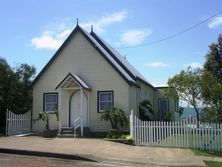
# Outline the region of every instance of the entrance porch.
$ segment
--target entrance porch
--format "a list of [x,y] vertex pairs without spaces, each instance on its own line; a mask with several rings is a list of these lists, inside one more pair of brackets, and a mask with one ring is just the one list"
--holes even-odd
[[59,92],[59,97],[58,101],[59,101],[58,107],[59,117],[59,135],[64,134],[73,134],[75,137],[77,134],[77,130],[80,129],[80,134],[82,138],[84,135],[84,129],[89,129],[89,103],[90,87],[77,75],[70,73],[69,73],[60,83],[56,88]]

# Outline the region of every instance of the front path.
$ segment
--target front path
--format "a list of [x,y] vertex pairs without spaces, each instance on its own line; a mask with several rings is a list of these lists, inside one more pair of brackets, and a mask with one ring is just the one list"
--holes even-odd
[[131,146],[123,144],[107,141],[100,139],[84,139],[76,138],[78,139],[68,138],[46,138],[30,136],[28,137],[0,137],[0,148],[20,150],[39,151],[44,152],[65,154],[72,155],[77,155],[94,160],[99,161],[97,162],[108,161],[125,162],[137,164],[157,165],[176,166],[206,166],[203,162],[200,157],[194,155],[191,150],[187,149],[179,149],[165,148],[151,147]]

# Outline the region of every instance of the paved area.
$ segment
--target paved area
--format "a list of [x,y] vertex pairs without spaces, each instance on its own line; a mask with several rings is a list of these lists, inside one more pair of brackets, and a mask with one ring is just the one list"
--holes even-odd
[[107,141],[100,139],[84,139],[62,138],[44,138],[38,137],[31,136],[27,137],[0,137],[0,148],[22,150],[37,151],[63,154],[76,155],[90,159],[100,163],[105,162],[107,163],[112,162],[121,163],[125,163],[143,166],[145,165],[156,166],[206,166],[203,162],[200,157],[194,155],[190,150],[186,149],[176,149],[152,147],[148,147],[132,146]]

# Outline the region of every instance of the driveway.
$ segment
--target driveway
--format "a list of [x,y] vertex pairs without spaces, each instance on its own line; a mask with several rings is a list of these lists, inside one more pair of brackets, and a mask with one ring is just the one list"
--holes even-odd
[[104,139],[68,138],[46,138],[31,136],[27,137],[0,137],[0,149],[12,149],[19,150],[36,151],[48,153],[54,153],[70,155],[76,155],[99,162],[111,162],[122,163],[120,162],[135,164],[147,165],[168,166],[206,166],[201,159],[193,154],[189,149],[177,149],[167,148],[149,147],[133,146],[102,140]]

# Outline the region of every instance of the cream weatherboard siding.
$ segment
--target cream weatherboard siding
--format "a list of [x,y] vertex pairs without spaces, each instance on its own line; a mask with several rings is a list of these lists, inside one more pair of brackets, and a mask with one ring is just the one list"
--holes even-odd
[[[156,104],[156,109],[158,112],[159,108],[158,110],[159,106],[158,108],[159,99],[162,98],[168,98],[169,104],[169,111],[172,112],[171,120],[176,121],[180,120],[179,119],[179,114],[180,113],[176,112],[176,104],[173,98],[167,97],[164,95],[164,90],[162,87],[160,90],[159,88],[156,92],[156,100],[155,98]],[[156,115],[156,119],[158,116],[160,115]]]
[[154,99],[155,95],[155,89],[148,85],[143,83],[144,82],[138,81],[137,82],[140,86],[140,99],[139,101],[141,102],[145,100],[149,100],[151,102],[152,106],[154,106],[154,102],[155,98]]
[[140,88],[134,87],[136,86],[133,86],[129,87],[129,109],[130,111],[133,110],[134,114],[138,116],[139,112],[138,114],[139,106],[139,94]]
[[[43,111],[43,93],[55,92],[59,92],[59,90],[55,91],[55,89],[68,73],[71,72],[80,76],[91,88],[89,100],[89,113],[90,131],[106,131],[110,129],[110,123],[100,120],[101,113],[97,113],[97,91],[101,91],[110,90],[114,91],[114,105],[123,109],[124,111],[129,112],[129,93],[130,87],[127,83],[115,70],[102,56],[85,38],[81,33],[77,32],[63,49],[57,57],[44,72],[34,85],[33,88],[33,118],[36,118],[38,112]],[[60,120],[63,124],[68,125],[69,101],[69,96],[71,96],[71,92],[62,91],[62,94],[59,94],[59,104],[61,104],[59,107],[59,112]],[[33,131],[43,130],[44,126],[41,122],[33,123]],[[50,128],[58,129],[58,123],[53,115],[51,120],[50,118]]]

